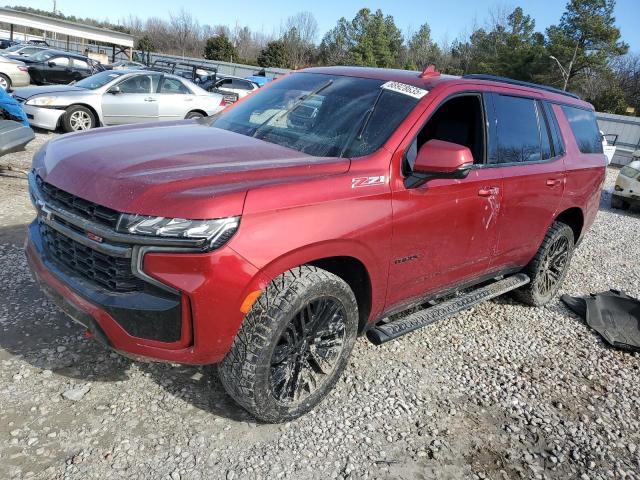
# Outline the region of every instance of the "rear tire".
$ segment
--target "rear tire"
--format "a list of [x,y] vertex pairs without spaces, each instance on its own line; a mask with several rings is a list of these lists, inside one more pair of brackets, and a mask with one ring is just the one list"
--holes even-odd
[[206,115],[204,115],[200,112],[194,111],[190,111],[185,117],[185,119],[193,119],[202,118]]
[[541,306],[547,303],[556,295],[566,276],[574,248],[575,241],[573,231],[569,226],[561,222],[554,222],[548,231],[536,255],[523,270],[531,279],[530,283],[514,291],[514,296],[523,303],[533,306]]
[[273,280],[258,299],[245,318],[230,351],[217,369],[226,392],[239,404],[260,420],[275,423],[294,419],[309,411],[321,401],[335,385],[346,365],[357,336],[358,314],[356,299],[348,284],[334,274],[312,266],[305,265],[288,271]]
[[63,116],[63,127],[66,132],[75,132],[87,130],[94,128],[96,125],[96,119],[94,113],[89,108],[79,105],[67,107],[66,112]]
[[10,78],[3,74],[0,74],[0,88],[5,91],[9,91],[11,88],[11,82]]

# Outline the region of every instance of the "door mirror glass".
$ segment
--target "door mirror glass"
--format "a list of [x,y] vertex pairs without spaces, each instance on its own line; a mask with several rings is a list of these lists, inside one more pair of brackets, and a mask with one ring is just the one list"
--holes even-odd
[[441,140],[431,139],[421,146],[417,154],[413,168],[413,173],[405,179],[405,186],[408,188],[414,188],[419,186],[430,180],[438,178],[461,179],[466,177],[473,163],[473,156],[469,148],[458,144]]

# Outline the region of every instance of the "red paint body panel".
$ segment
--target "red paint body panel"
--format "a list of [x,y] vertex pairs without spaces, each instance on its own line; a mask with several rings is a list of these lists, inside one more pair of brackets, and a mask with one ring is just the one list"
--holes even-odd
[[26,248],[40,280],[52,286],[76,306],[94,317],[116,348],[127,353],[166,361],[196,364],[219,362],[229,349],[244,318],[240,308],[249,293],[264,289],[270,280],[292,267],[330,257],[350,257],[362,263],[368,274],[371,287],[370,321],[411,301],[505,268],[522,267],[534,256],[548,228],[560,212],[577,207],[584,216],[584,231],[592,222],[598,209],[599,193],[604,177],[604,155],[581,155],[560,106],[554,106],[567,151],[566,155],[553,161],[532,165],[473,168],[465,180],[433,180],[416,189],[405,189],[401,167],[402,158],[411,141],[438,106],[451,95],[462,92],[506,92],[586,107],[585,103],[565,96],[493,82],[464,80],[444,75],[421,78],[414,72],[342,67],[311,69],[305,71],[406,82],[430,91],[375,154],[356,159],[316,158],[286,148],[191,121],[145,126],[107,128],[58,138],[34,158],[34,170],[48,182],[75,195],[122,212],[195,219],[241,216],[239,229],[224,247],[209,253],[147,253],[143,262],[144,273],[179,291],[183,299],[183,328],[181,340],[170,345],[131,337],[107,314],[77,295],[46,270],[30,248]]

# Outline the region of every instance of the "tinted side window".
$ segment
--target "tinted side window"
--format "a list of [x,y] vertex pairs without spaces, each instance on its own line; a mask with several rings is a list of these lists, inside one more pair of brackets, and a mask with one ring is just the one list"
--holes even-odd
[[56,57],[51,59],[47,61],[50,63],[52,62],[55,63],[55,66],[60,67],[64,67],[69,66],[69,58],[65,57]]
[[498,158],[498,163],[517,163],[537,161],[541,160],[540,132],[538,126],[538,120],[534,100],[524,98],[501,95],[496,95],[494,105],[497,118]]
[[601,139],[594,112],[574,107],[563,105],[562,109],[568,120],[581,153],[603,153]]
[[86,61],[78,59],[73,59],[73,66],[78,69],[86,70],[90,70],[90,66],[89,65]]

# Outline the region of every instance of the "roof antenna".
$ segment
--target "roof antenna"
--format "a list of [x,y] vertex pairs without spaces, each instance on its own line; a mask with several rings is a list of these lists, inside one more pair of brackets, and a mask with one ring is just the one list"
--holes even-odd
[[421,78],[428,78],[437,76],[441,76],[439,71],[437,71],[435,64],[431,64],[425,68],[419,76]]

